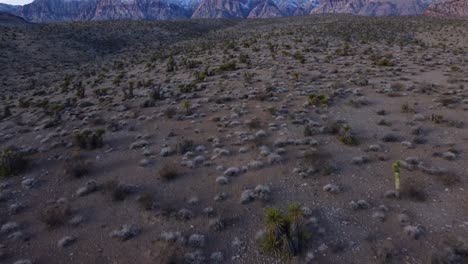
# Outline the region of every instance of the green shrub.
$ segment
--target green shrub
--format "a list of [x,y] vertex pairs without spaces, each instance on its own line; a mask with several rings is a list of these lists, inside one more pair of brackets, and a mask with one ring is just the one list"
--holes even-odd
[[176,170],[173,165],[164,165],[159,171],[159,176],[163,179],[169,181],[169,180],[173,180],[178,174]]
[[2,151],[0,155],[0,177],[7,177],[19,174],[20,173],[25,169],[28,163],[26,157],[25,159],[24,155],[19,152],[12,147],[8,147]]
[[95,149],[99,148],[103,146],[103,135],[105,134],[105,130],[101,129],[97,129],[97,130],[93,132],[93,131],[87,129],[80,132],[75,135],[75,140],[78,146],[82,149]]
[[303,247],[306,240],[309,237],[308,232],[305,231],[303,221],[303,213],[300,204],[294,203],[289,205],[287,216],[279,209],[275,208],[267,208],[265,211],[264,222],[265,220],[266,229],[265,233],[260,239],[260,246],[263,251],[277,256],[286,257],[294,256],[298,255]]
[[222,72],[225,71],[232,71],[236,70],[236,62],[230,62],[228,63],[227,63],[220,65],[218,69],[220,69],[218,70]]
[[308,96],[308,103],[313,106],[315,106],[328,107],[330,103],[330,99],[328,95],[322,94],[312,94]]

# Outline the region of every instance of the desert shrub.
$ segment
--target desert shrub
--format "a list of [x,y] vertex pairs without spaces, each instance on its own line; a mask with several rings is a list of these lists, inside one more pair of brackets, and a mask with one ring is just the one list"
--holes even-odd
[[359,142],[354,134],[351,130],[351,129],[348,125],[344,125],[341,129],[338,136],[340,142],[345,145],[349,146],[353,146],[358,145]]
[[228,62],[230,63],[226,63],[219,66],[218,70],[222,72],[227,71],[232,71],[236,70],[236,62]]
[[330,99],[328,95],[322,94],[310,94],[308,97],[308,102],[310,105],[318,107],[318,106],[323,107],[328,107],[330,103]]
[[164,99],[162,95],[160,87],[159,87],[152,89],[152,91],[150,93],[150,99],[154,101],[156,101]]
[[154,205],[154,198],[152,194],[148,192],[143,194],[137,199],[137,201],[139,205],[142,210],[149,211],[153,209]]
[[162,179],[167,180],[173,180],[178,175],[177,170],[173,167],[175,166],[168,165],[164,165],[159,171],[159,175]]
[[85,88],[80,80],[79,82],[77,82],[74,86],[75,92],[77,97],[80,98],[84,98],[85,96]]
[[0,177],[6,177],[16,175],[22,172],[26,167],[28,163],[27,160],[24,155],[12,147],[6,147],[0,154]]
[[251,83],[253,79],[254,75],[254,73],[246,72],[244,72],[243,76],[245,81],[248,83]]
[[65,163],[65,168],[64,170],[66,175],[75,178],[80,178],[84,176],[89,173],[89,169],[91,165],[88,161],[87,162],[81,154],[81,153],[77,152],[73,152],[70,156],[70,157]]
[[305,58],[303,54],[300,52],[298,51],[294,53],[293,58],[300,62],[302,64],[306,63],[305,62]]
[[112,201],[118,202],[121,201],[125,200],[129,195],[133,193],[133,189],[131,186],[119,183],[118,181],[112,180],[105,183],[104,184],[104,192],[109,193],[111,197]]
[[239,60],[240,63],[243,63],[249,65],[251,64],[251,61],[248,55],[244,53],[240,53],[239,56],[238,60]]
[[184,139],[182,141],[177,144],[177,149],[179,153],[183,155],[184,154],[189,151],[192,151],[194,147],[194,142],[192,140]]
[[196,85],[197,84],[191,83],[187,84],[180,84],[178,87],[179,91],[182,93],[190,93],[196,91],[197,88]]
[[334,172],[336,169],[331,161],[331,157],[330,153],[327,152],[319,149],[314,148],[309,150],[304,153],[304,163],[310,168],[316,172],[328,175]]
[[172,119],[177,113],[177,109],[174,107],[169,107],[164,110],[164,114],[167,118]]
[[298,203],[292,203],[289,207],[286,215],[277,208],[267,208],[265,211],[264,221],[266,226],[265,231],[259,242],[262,250],[266,252],[277,256],[286,257],[294,256],[298,255],[303,247],[305,242],[309,235],[307,231],[305,230],[303,220],[303,213],[301,207]]
[[249,129],[253,130],[255,129],[259,129],[261,127],[261,123],[260,119],[256,118],[254,118],[250,120],[247,125],[248,125]]
[[67,204],[63,203],[55,203],[53,204],[48,205],[41,211],[40,215],[40,219],[47,227],[51,228],[55,228],[60,226],[66,223],[67,220],[71,214],[71,209]]
[[75,141],[80,148],[83,149],[95,149],[99,148],[103,146],[103,136],[106,130],[102,129],[97,129],[96,131],[92,131],[88,129],[87,129],[75,134]]
[[174,58],[171,56],[167,59],[166,66],[166,71],[168,72],[172,72],[176,70],[176,66]]
[[185,110],[186,115],[190,115],[192,112],[192,105],[190,100],[183,100],[181,103],[182,108]]

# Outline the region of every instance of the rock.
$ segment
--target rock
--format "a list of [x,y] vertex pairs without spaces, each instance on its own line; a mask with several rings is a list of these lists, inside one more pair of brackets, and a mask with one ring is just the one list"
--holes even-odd
[[224,229],[226,225],[224,221],[220,218],[214,218],[216,219],[211,219],[208,224],[209,228],[216,231],[219,231]]
[[227,177],[223,176],[220,176],[216,178],[216,183],[223,185],[225,185],[229,183],[229,179]]
[[224,175],[227,176],[236,176],[240,174],[240,169],[236,167],[231,167],[229,168],[224,171]]
[[356,165],[361,165],[366,163],[370,160],[369,159],[367,156],[357,156],[359,157],[355,157],[352,159],[352,163]]
[[419,239],[422,234],[423,236],[424,230],[424,228],[423,227],[419,225],[416,226],[410,225],[404,227],[404,232],[409,236],[414,239]]
[[422,114],[415,114],[413,118],[414,121],[424,121],[426,119],[424,115]]
[[151,160],[145,158],[139,161],[139,166],[142,167],[146,167],[150,165],[151,164]]
[[269,187],[265,185],[257,185],[254,190],[255,197],[261,200],[265,200],[263,201],[269,200],[269,196],[271,192],[270,187]]
[[447,160],[455,160],[457,156],[456,154],[450,151],[449,151],[442,153],[442,157]]
[[81,187],[76,191],[76,195],[79,197],[85,196],[89,194],[98,190],[98,185],[96,181],[92,180],[91,180],[86,183],[86,186],[82,187]]
[[204,256],[202,251],[201,250],[197,250],[197,251],[187,253],[184,255],[185,261],[185,263],[192,264],[201,264],[205,263],[205,256]]
[[277,164],[281,162],[282,161],[282,157],[279,154],[275,153],[270,153],[272,154],[268,155],[267,159],[269,164]]
[[134,142],[130,145],[130,149],[133,149],[142,148],[148,145],[149,143],[149,142],[145,140],[142,140]]
[[404,213],[402,213],[398,215],[398,221],[399,221],[401,225],[405,225],[409,224],[410,220],[410,219],[408,215]]
[[189,237],[188,242],[189,246],[193,247],[197,247],[199,248],[204,246],[205,242],[205,236],[200,234],[193,234]]
[[385,212],[378,210],[380,211],[377,211],[372,214],[372,218],[376,219],[382,222],[384,222],[386,220],[386,216]]
[[17,231],[12,233],[7,237],[10,239],[17,241],[26,241],[30,239],[30,235],[21,231]]
[[84,222],[85,218],[81,215],[77,215],[73,217],[72,217],[69,221],[68,223],[73,226],[77,226],[83,222]]
[[192,218],[193,216],[193,212],[187,209],[183,208],[179,210],[177,214],[177,217],[182,220],[188,220]]
[[26,178],[22,180],[21,184],[25,189],[29,189],[33,188],[36,182],[37,181],[33,178],[31,177],[27,177],[29,178]]
[[4,224],[3,224],[0,229],[0,233],[10,233],[19,229],[20,225],[18,223],[14,222],[8,222]]
[[160,152],[160,155],[163,157],[167,157],[171,155],[172,153],[172,152],[171,148],[167,147],[163,148],[162,148]]
[[15,264],[32,264],[33,262],[31,260],[27,259],[20,259],[22,260],[18,260],[13,263]]
[[247,166],[249,167],[247,168],[255,169],[259,169],[263,167],[264,166],[263,162],[256,160],[252,160],[254,161],[249,162]]
[[368,147],[368,151],[375,152],[379,152],[383,149],[382,148],[380,145],[374,144],[375,145],[371,145]]
[[129,224],[125,224],[119,229],[112,231],[110,234],[111,237],[118,238],[123,241],[125,241],[132,238],[140,233],[140,229],[134,225]]
[[241,204],[246,204],[254,200],[255,196],[255,194],[253,190],[249,189],[246,189],[248,190],[244,190],[241,194],[240,201]]
[[384,195],[385,198],[392,198],[390,199],[396,198],[396,192],[393,190],[388,190],[390,191],[386,191]]
[[164,232],[160,234],[160,239],[165,241],[168,242],[174,242],[178,244],[182,245],[186,244],[186,238],[179,232]]
[[340,192],[340,187],[335,184],[328,184],[323,187],[324,192],[325,191],[331,193],[336,194]]
[[210,256],[210,260],[216,263],[220,263],[224,261],[224,256],[222,252],[213,252]]
[[368,203],[364,200],[359,200],[356,202],[357,201],[352,201],[350,202],[350,206],[351,206],[353,210],[368,209],[370,207],[369,203]]
[[315,258],[314,253],[312,252],[308,252],[306,253],[305,262],[308,263],[313,263],[313,262]]
[[63,238],[59,240],[57,244],[59,248],[63,248],[68,246],[72,244],[76,241],[76,237],[70,236],[67,236],[63,237]]

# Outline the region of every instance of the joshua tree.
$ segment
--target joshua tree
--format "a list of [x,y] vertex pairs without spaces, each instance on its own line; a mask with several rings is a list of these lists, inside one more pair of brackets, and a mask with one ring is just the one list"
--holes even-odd
[[190,113],[191,103],[189,100],[185,100],[182,102],[182,106],[185,110],[187,115]]
[[394,174],[395,188],[395,194],[397,198],[400,198],[400,175],[401,161],[395,161],[392,166]]

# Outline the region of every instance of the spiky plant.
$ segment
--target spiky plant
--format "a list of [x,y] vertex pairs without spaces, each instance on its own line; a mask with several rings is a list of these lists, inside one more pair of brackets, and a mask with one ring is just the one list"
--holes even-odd
[[395,195],[398,199],[400,196],[400,177],[401,161],[395,161],[392,166],[393,171],[394,173],[395,191]]
[[186,112],[187,116],[190,113],[191,103],[189,100],[185,100],[182,102],[182,106]]

